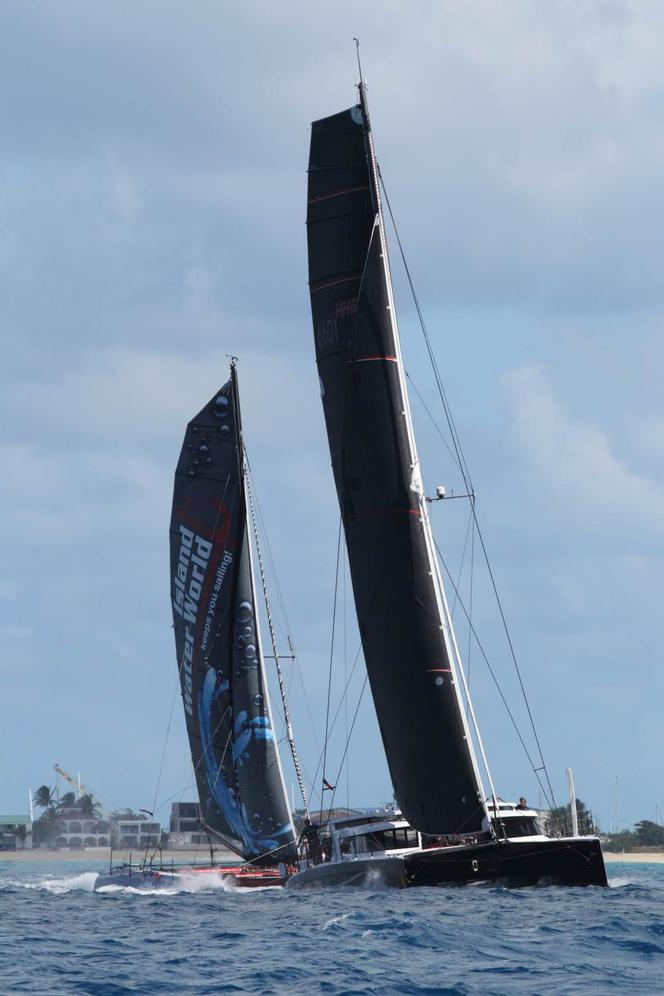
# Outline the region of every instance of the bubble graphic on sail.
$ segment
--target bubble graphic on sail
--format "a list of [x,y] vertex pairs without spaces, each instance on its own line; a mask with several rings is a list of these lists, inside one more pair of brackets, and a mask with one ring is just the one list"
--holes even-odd
[[183,703],[199,797],[203,827],[243,856],[276,863],[294,858],[296,836],[289,809],[273,726],[262,653],[252,568],[252,552],[247,523],[247,503],[236,366],[231,367],[231,379],[188,425],[176,471],[170,532],[171,558],[171,593],[175,639]]

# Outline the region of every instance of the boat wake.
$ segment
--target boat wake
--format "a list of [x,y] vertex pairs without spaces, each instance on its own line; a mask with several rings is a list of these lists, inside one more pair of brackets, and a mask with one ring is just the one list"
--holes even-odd
[[181,874],[172,888],[161,886],[157,888],[146,887],[142,888],[109,884],[94,890],[99,872],[90,871],[63,877],[47,876],[31,879],[6,878],[0,879],[0,891],[11,892],[27,891],[34,892],[45,892],[55,895],[62,895],[78,892],[97,892],[101,894],[120,894],[173,896],[181,894],[234,893],[239,894],[272,891],[274,886],[245,887],[236,885],[227,879]]
[[118,894],[171,896],[185,894],[231,893],[238,894],[271,891],[282,886],[261,886],[245,887],[236,885],[231,879],[220,877],[202,876],[195,874],[179,873],[172,886],[161,884],[157,888],[147,885],[140,887],[111,884],[101,886],[95,890],[99,894]]
[[94,891],[94,885],[98,876],[97,872],[92,871],[59,878],[48,876],[34,880],[24,879],[6,879],[0,880],[0,890],[13,891],[23,890],[36,891],[44,891],[54,894],[59,895],[77,891],[90,892]]
[[608,884],[610,888],[621,888],[635,884],[635,880],[628,876],[608,876]]

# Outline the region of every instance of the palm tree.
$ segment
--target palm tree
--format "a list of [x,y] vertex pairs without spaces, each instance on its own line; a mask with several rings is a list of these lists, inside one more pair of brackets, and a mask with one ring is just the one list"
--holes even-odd
[[52,805],[45,809],[41,816],[33,823],[33,845],[51,845],[58,831],[58,815],[55,807]]
[[56,797],[54,791],[46,785],[41,785],[34,794],[33,799],[34,805],[44,810],[48,809],[54,805]]
[[84,794],[78,799],[77,807],[85,818],[92,819],[98,819],[101,815],[101,810],[99,805],[93,798],[91,794]]
[[21,847],[25,849],[25,845],[27,834],[27,830],[25,824],[17,824],[14,829],[14,833],[16,837],[21,843]]
[[66,808],[70,808],[75,806],[76,798],[74,792],[71,791],[64,794],[60,799],[59,805],[62,809]]

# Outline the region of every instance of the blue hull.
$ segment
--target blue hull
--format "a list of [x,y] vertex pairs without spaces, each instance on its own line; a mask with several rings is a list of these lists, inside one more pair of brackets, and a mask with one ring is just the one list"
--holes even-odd
[[180,887],[184,880],[182,876],[172,872],[147,869],[143,870],[139,868],[132,869],[124,868],[117,868],[99,875],[94,886],[94,891],[110,886],[150,890],[161,889],[176,889]]

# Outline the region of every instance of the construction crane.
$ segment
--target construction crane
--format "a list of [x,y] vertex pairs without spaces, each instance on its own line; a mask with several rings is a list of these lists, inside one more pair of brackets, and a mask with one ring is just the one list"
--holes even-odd
[[53,766],[54,770],[67,781],[78,790],[79,799],[84,794],[90,795],[91,793],[81,781],[79,774],[76,779],[56,763]]

